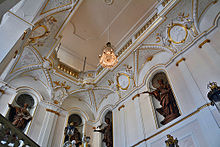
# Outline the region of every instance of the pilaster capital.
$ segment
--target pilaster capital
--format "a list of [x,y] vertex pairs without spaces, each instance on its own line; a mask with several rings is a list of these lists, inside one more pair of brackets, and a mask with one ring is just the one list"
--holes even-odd
[[39,104],[45,108],[47,112],[49,112],[53,113],[57,115],[61,115],[61,114],[65,115],[69,113],[63,109],[59,106],[55,104],[45,101],[41,101]]

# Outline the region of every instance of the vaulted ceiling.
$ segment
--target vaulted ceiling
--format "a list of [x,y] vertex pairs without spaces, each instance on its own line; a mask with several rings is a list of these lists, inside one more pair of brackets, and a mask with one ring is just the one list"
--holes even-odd
[[[66,26],[62,33],[63,37],[61,41],[61,46],[58,52],[58,58],[60,58],[60,61],[65,63],[70,66],[80,71],[83,69],[83,63],[86,56],[86,70],[95,70],[98,65],[98,55],[102,53],[103,46],[107,43],[108,39],[108,31],[109,33],[109,39],[116,48],[116,51],[122,45],[146,19],[151,13],[153,10],[154,6],[158,2],[154,0],[84,0],[74,14]],[[110,5],[105,2],[113,1]],[[108,29],[110,26],[110,30]]]

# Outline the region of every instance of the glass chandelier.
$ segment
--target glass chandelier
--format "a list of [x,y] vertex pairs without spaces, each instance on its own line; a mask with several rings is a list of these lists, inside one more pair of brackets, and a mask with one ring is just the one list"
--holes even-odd
[[103,66],[105,68],[111,68],[113,67],[118,63],[117,56],[115,55],[113,47],[109,41],[106,45],[107,46],[104,46],[102,55],[98,56],[100,57],[100,62],[101,66]]
[[[109,24],[108,29],[108,41],[106,45],[107,46],[104,46],[103,50],[102,55],[99,55],[100,59],[100,61],[99,62],[101,66],[105,68],[111,68],[115,66],[118,62],[117,57],[114,52],[114,48],[111,44],[109,40],[111,39],[109,39],[110,37],[110,22],[107,24]],[[113,4],[112,3],[112,2],[108,4],[109,5]],[[108,16],[107,18],[109,18]]]

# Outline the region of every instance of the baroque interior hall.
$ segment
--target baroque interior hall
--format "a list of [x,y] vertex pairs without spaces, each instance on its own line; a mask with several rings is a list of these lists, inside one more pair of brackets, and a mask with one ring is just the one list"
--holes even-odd
[[0,146],[18,147],[22,146],[29,147],[220,147],[220,33],[220,0],[0,0]]

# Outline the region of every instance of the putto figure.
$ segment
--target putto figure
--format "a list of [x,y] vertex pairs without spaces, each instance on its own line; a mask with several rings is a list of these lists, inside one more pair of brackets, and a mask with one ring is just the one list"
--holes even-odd
[[9,121],[11,121],[14,126],[19,129],[23,130],[26,126],[28,122],[32,119],[32,117],[27,109],[28,108],[28,104],[24,103],[24,106],[22,108],[20,107],[13,106],[10,104],[7,105],[10,107],[9,117]]
[[160,122],[163,126],[164,125],[181,115],[180,114],[178,108],[176,104],[176,102],[171,89],[169,84],[164,84],[164,81],[161,79],[157,81],[159,85],[159,87],[155,90],[151,92],[147,91],[141,93],[136,95],[136,96],[140,96],[140,94],[148,93],[148,94],[152,95],[159,101],[160,101],[161,108],[156,108],[156,111],[160,113],[160,114],[164,116],[164,120]]
[[107,126],[100,130],[94,130],[94,132],[99,132],[105,135],[104,136],[103,142],[105,142],[106,146],[109,147],[113,147],[113,141],[112,128],[112,124],[109,118],[105,118],[105,122],[107,123]]

